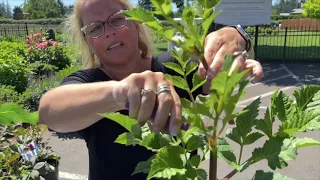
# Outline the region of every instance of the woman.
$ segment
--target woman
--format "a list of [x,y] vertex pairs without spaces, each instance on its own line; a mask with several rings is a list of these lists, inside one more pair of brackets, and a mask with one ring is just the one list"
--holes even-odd
[[[152,130],[156,132],[167,132],[173,135],[178,134],[181,124],[181,112],[180,97],[188,98],[188,94],[179,89],[175,89],[172,84],[165,79],[164,73],[174,74],[164,67],[161,63],[175,60],[167,52],[156,57],[152,55],[151,45],[145,28],[140,24],[125,19],[123,14],[119,13],[122,9],[130,9],[131,7],[126,0],[77,0],[74,10],[67,23],[69,26],[74,40],[81,45],[81,53],[87,68],[74,73],[65,79],[60,86],[46,93],[41,99],[39,108],[40,122],[58,132],[78,132],[85,140],[88,148],[89,158],[89,179],[146,179],[143,174],[131,176],[137,163],[148,159],[153,154],[142,147],[127,147],[114,143],[117,136],[126,131],[111,120],[101,118],[97,113],[120,112],[136,119],[142,125],[147,122],[152,114],[153,109],[157,104],[157,109],[154,119]],[[221,66],[224,54],[244,49],[243,39],[233,28],[227,28],[223,31],[219,31],[207,36],[206,57],[211,68],[206,73],[201,66],[198,73],[203,77],[207,76],[213,78],[216,70]],[[236,61],[235,65],[251,69],[257,81],[262,77],[262,69],[260,64],[253,60],[248,60],[243,64],[243,60],[240,56]],[[207,92],[209,88],[205,86],[197,91],[194,95]],[[166,123],[170,112],[170,118],[167,127]],[[130,106],[126,107],[127,102]]]

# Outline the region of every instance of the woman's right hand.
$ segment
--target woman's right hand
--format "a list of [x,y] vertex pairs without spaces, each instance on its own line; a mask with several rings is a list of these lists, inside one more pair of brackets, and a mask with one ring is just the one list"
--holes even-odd
[[[176,92],[173,85],[170,81],[166,80],[164,74],[160,72],[146,71],[142,73],[134,73],[129,76],[121,81],[120,81],[118,86],[115,90],[114,94],[120,106],[124,107],[129,103],[129,114],[130,118],[137,119],[140,125],[144,125],[147,121],[153,118],[153,125],[152,130],[155,132],[161,132],[168,133],[168,132],[172,135],[177,135],[181,127],[181,114],[182,114],[180,98]],[[155,115],[154,113],[155,108]]]

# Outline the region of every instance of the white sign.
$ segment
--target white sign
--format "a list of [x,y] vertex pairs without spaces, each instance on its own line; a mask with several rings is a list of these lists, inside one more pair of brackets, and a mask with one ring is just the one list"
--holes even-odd
[[271,24],[271,16],[272,0],[221,0],[220,4],[216,6],[215,11],[222,10],[223,10],[215,19],[215,23],[219,24],[228,25],[235,25],[239,24],[243,26],[249,26],[258,25]]

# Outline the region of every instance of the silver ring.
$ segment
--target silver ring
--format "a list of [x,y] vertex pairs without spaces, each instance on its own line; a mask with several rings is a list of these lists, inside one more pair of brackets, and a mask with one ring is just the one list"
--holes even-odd
[[249,55],[247,51],[246,50],[244,51],[237,51],[233,53],[233,57],[234,55],[235,57],[236,58],[241,55],[245,60],[249,57]]
[[162,84],[158,86],[157,91],[157,95],[158,95],[164,92],[169,92],[171,95],[171,90],[169,85],[167,84]]
[[155,90],[149,89],[142,89],[141,92],[141,96],[142,96],[152,93],[156,94]]

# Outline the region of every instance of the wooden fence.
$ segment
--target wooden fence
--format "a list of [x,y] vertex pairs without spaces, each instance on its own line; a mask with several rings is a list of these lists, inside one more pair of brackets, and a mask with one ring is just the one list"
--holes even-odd
[[294,19],[282,20],[281,23],[281,28],[285,29],[286,28],[293,30],[305,30],[307,29],[311,31],[320,31],[320,19],[302,18],[298,19]]

